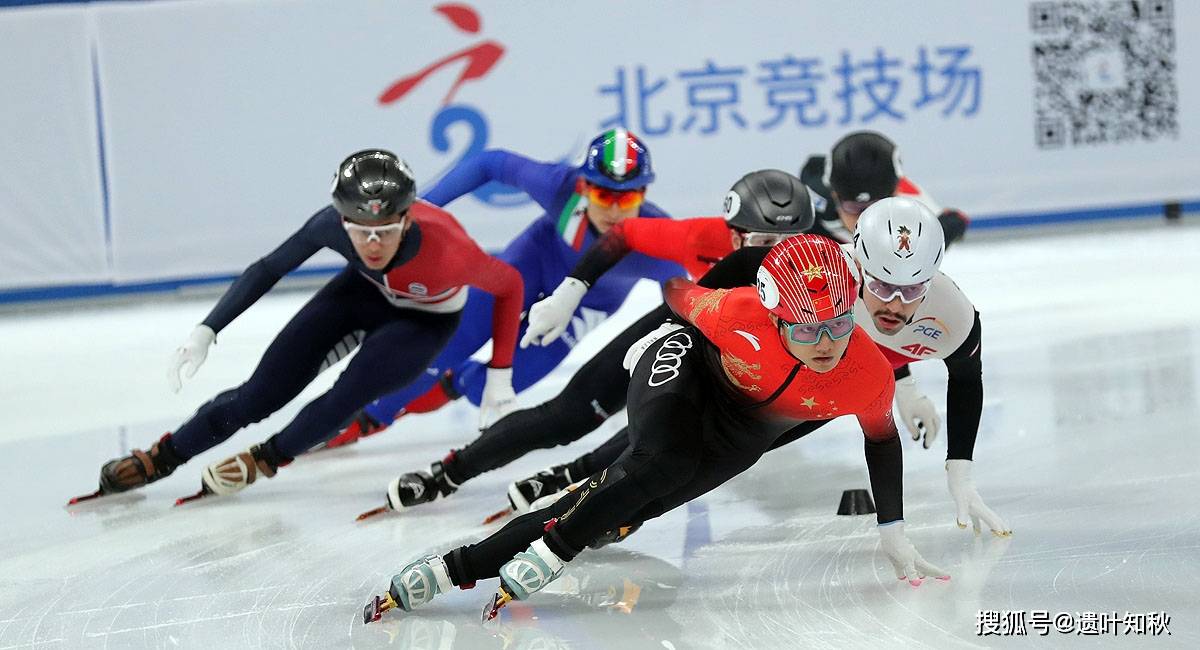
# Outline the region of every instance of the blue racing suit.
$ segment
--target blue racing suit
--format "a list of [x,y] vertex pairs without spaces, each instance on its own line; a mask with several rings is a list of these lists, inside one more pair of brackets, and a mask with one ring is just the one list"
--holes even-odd
[[[587,199],[579,190],[579,168],[567,164],[538,162],[512,152],[492,149],[465,159],[422,197],[441,207],[493,180],[522,190],[546,210],[496,256],[519,271],[524,281],[524,310],[556,289],[599,235],[586,216]],[[517,349],[513,367],[513,387],[518,393],[544,377],[558,365],[581,337],[618,309],[638,279],[647,278],[661,282],[687,273],[677,264],[635,253],[628,255],[590,289],[572,319],[572,326],[554,344]],[[379,399],[366,407],[366,412],[380,422],[390,423],[401,409],[433,387],[446,370],[451,370],[451,389],[479,405],[485,383],[487,365],[469,358],[491,338],[493,296],[472,287],[457,331],[424,374],[403,389]],[[647,201],[641,205],[639,217],[668,218],[662,210]],[[527,325],[522,323],[521,336]]]

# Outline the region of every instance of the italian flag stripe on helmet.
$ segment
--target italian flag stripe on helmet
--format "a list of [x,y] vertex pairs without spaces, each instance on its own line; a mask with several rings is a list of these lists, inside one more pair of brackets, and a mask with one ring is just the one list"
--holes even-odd
[[603,158],[603,164],[607,166],[614,176],[618,178],[624,177],[632,166],[636,166],[637,160],[637,151],[632,147],[630,134],[626,129],[618,128],[611,131],[611,137],[607,138]]

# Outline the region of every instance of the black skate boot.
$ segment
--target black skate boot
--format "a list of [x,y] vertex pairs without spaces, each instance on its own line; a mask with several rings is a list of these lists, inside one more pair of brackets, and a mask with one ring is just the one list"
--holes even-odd
[[454,452],[451,452],[444,460],[432,463],[429,472],[419,471],[404,474],[393,480],[389,485],[387,496],[387,505],[366,512],[356,517],[359,521],[390,510],[397,511],[433,501],[439,496],[447,497],[460,487],[448,477],[445,471],[445,464],[453,462]]
[[508,490],[509,501],[514,511],[519,514],[523,514],[529,511],[533,503],[539,499],[564,490],[574,482],[567,465],[557,465],[541,471],[531,477],[512,483]]

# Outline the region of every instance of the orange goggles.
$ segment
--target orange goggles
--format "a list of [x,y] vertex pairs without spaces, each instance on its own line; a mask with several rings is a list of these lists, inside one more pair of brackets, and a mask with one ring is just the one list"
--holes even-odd
[[629,209],[639,206],[644,200],[644,189],[624,191],[615,191],[593,185],[588,185],[586,195],[590,204],[596,205],[600,207],[609,207],[615,205],[621,209]]

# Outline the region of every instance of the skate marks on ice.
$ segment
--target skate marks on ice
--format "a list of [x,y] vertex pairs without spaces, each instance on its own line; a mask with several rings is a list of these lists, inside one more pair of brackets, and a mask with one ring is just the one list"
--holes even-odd
[[[979,611],[1002,611],[1097,612],[1140,613],[1164,611],[1172,615],[1171,636],[1153,639],[1156,647],[1195,647],[1200,640],[1192,613],[1200,603],[1193,586],[1200,580],[1197,522],[1157,520],[1138,513],[1140,496],[1114,509],[1110,495],[1083,485],[1049,500],[1041,490],[1024,490],[996,501],[1013,514],[1015,536],[1006,540],[959,530],[947,518],[945,504],[908,506],[908,536],[929,560],[948,570],[954,578],[946,583],[929,580],[916,589],[897,579],[881,550],[873,517],[846,518],[828,514],[798,515],[781,524],[738,530],[693,556],[678,603],[667,613],[685,629],[684,647],[775,647],[800,638],[808,648],[942,647],[1000,647],[1012,639],[976,635]],[[1111,634],[1082,639],[1091,647],[1129,647],[1130,639]],[[1164,476],[1161,480],[1178,489],[1197,480],[1197,473]],[[1151,482],[1135,478],[1114,484],[1114,491],[1135,490]],[[1102,532],[1078,523],[1101,520],[1121,524]],[[1060,644],[1075,636],[1050,631]]]
[[[16,593],[26,605],[14,611],[6,604],[0,611],[0,647],[61,641],[64,647],[164,647],[226,644],[236,647],[269,647],[287,639],[300,645],[328,640],[329,618],[321,613],[334,611],[341,601],[351,602],[349,593],[340,594],[327,587],[339,574],[325,575],[319,562],[313,562],[286,541],[294,532],[278,518],[252,526],[233,519],[226,527],[207,522],[201,534],[211,542],[198,545],[190,530],[161,531],[155,540],[137,544],[136,536],[151,536],[144,530],[106,536],[103,543],[138,548],[132,552],[112,555],[112,563],[94,559],[96,566],[51,581],[27,578],[4,591],[3,602],[10,602]],[[86,552],[81,549],[62,548],[61,552]]]

